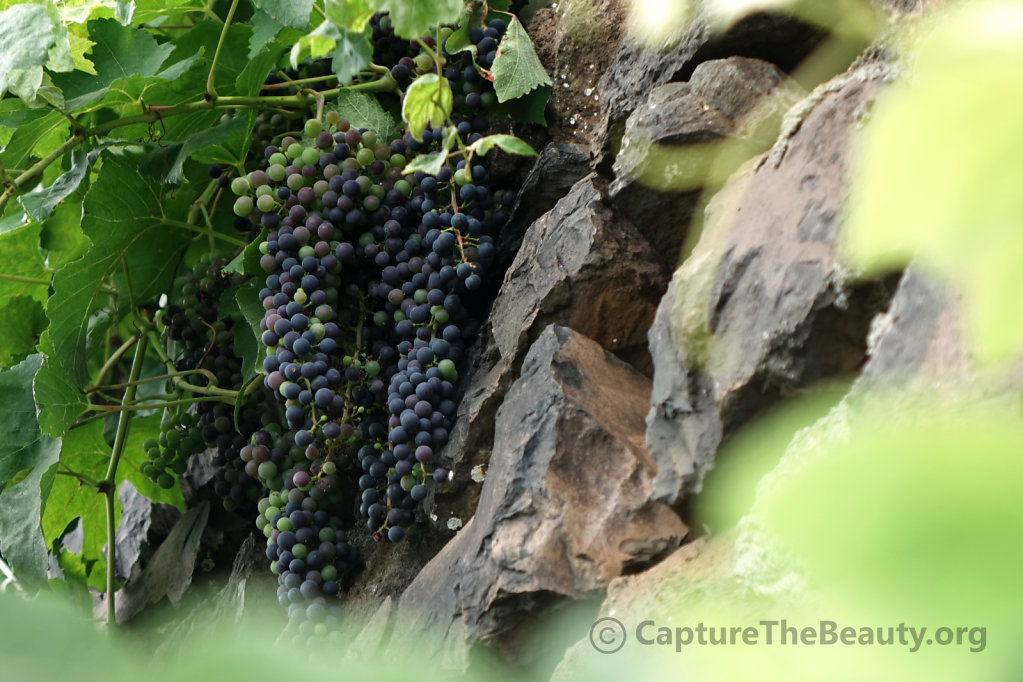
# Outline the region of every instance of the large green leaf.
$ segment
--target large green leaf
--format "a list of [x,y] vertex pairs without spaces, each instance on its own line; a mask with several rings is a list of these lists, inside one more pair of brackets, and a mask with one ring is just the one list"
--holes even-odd
[[38,426],[34,399],[32,393],[32,380],[44,360],[40,354],[30,356],[14,367],[0,373],[0,393],[3,397],[3,408],[0,412],[0,432],[3,436],[0,440],[0,490],[19,472],[35,467],[46,459],[50,440],[41,433]]
[[248,126],[244,117],[234,117],[211,128],[200,130],[183,141],[157,147],[146,157],[139,169],[157,177],[162,177],[167,183],[178,184],[184,180],[183,165],[188,157],[209,147],[221,143],[234,133],[244,130]]
[[966,328],[982,359],[1003,360],[1023,353],[1023,273],[1023,234],[1020,229],[1023,218],[1023,131],[1018,115],[1023,99],[1023,19],[1018,8],[988,2],[957,5],[930,26],[917,45],[911,64],[913,76],[881,96],[865,129],[853,179],[844,249],[849,261],[869,274],[898,268],[913,257],[922,267],[953,281],[965,295]]
[[258,10],[253,16],[251,22],[253,31],[249,41],[248,52],[248,56],[250,59],[261,53],[263,49],[280,31],[283,27],[281,23],[277,21],[264,12]]
[[374,9],[370,5],[369,0],[325,0],[325,16],[334,23],[338,28],[358,32],[362,31],[374,13]]
[[357,75],[372,61],[373,49],[371,38],[371,31],[367,28],[361,31],[354,31],[342,28],[336,41],[332,61],[332,68],[342,86],[351,84]]
[[41,512],[43,500],[53,476],[50,466],[57,461],[61,441],[42,436],[37,449],[37,458],[31,472],[15,484],[0,493],[0,550],[18,578],[28,581],[41,583],[46,580],[48,566],[47,549],[41,530]]
[[141,304],[167,287],[187,242],[188,233],[165,223],[165,210],[177,215],[185,215],[181,201],[172,201],[162,195],[163,187],[137,174],[137,157],[109,155],[105,158],[97,180],[85,196],[83,230],[93,245],[84,256],[58,270],[53,281],[54,292],[46,308],[57,358],[77,386],[84,387],[88,380],[86,365],[86,338],[90,317],[103,295],[100,287],[113,275],[126,272],[137,298],[134,304]]
[[257,315],[262,319],[262,306],[258,298],[259,287],[257,279],[252,279],[244,285],[235,288],[224,296],[221,303],[221,314],[226,315],[236,311],[241,312],[246,322],[233,326],[234,338],[234,352],[242,359],[242,374],[244,382],[248,382],[262,368],[261,363],[260,349],[262,345],[259,339],[260,330],[258,319],[254,328],[251,319]]
[[12,77],[20,74],[22,70],[43,65],[48,60],[48,51],[55,41],[52,22],[45,6],[37,4],[19,4],[0,12],[0,96],[6,91]]
[[30,118],[26,113],[26,118],[31,119],[22,122],[16,129],[0,156],[0,160],[7,169],[24,169],[28,167],[27,160],[34,155],[39,156],[41,152],[36,150],[55,135],[64,138],[69,127],[68,121],[58,111],[50,111],[42,115],[33,114]]
[[74,150],[71,154],[71,167],[49,186],[21,197],[21,202],[29,216],[36,221],[42,221],[52,212],[56,205],[77,189],[88,172],[89,166],[88,156],[83,150]]
[[335,104],[329,107],[337,111],[340,117],[349,121],[354,129],[365,128],[372,131],[382,140],[391,140],[397,135],[397,129],[394,119],[379,103],[377,99],[365,93],[342,89],[338,94]]
[[536,54],[529,36],[518,19],[513,17],[508,25],[507,31],[501,41],[492,69],[494,80],[494,86],[498,101],[503,103],[524,96],[539,86],[548,86],[552,84],[550,78]]
[[416,78],[408,88],[402,106],[402,117],[408,124],[410,133],[419,140],[427,126],[439,127],[450,117],[452,106],[452,93],[447,79],[434,73],[427,73]]
[[88,248],[90,243],[81,230],[82,214],[82,193],[79,191],[71,195],[58,205],[46,220],[42,223],[41,238],[41,245],[46,255],[48,265],[53,268],[58,268],[80,257]]
[[[46,266],[40,244],[40,225],[33,223],[19,225],[13,230],[0,233],[0,248],[4,254],[3,263],[0,267],[0,273],[20,277],[24,277],[46,281],[50,278],[46,272]],[[11,281],[0,278],[0,302],[12,296],[28,296],[41,302],[45,302],[48,295],[48,285],[26,282]]]
[[[37,404],[39,425],[42,432],[53,437],[61,437],[88,406],[88,402],[83,392],[73,383],[65,370],[53,357],[47,357],[36,374],[33,385],[34,398]],[[51,342],[47,334],[40,346],[50,346]]]
[[370,5],[376,12],[389,12],[395,34],[402,38],[411,40],[431,34],[434,29],[440,25],[456,22],[462,14],[464,7],[463,0],[370,0]]
[[116,80],[136,75],[151,76],[156,74],[174,48],[168,44],[159,44],[151,34],[141,29],[123,26],[117,20],[95,20],[88,24],[90,38],[96,42],[91,57],[97,75],[87,76],[77,72],[68,74],[54,74],[54,83],[64,92],[67,109],[74,111],[101,98]]
[[287,2],[282,2],[278,0],[253,0],[254,6],[282,25],[296,28],[305,29],[309,23],[309,19],[315,0],[291,0]]
[[0,326],[0,367],[7,367],[31,353],[35,347],[37,338],[45,327],[46,320],[42,305],[38,300],[25,296],[11,296],[0,301],[0,318],[9,322]]

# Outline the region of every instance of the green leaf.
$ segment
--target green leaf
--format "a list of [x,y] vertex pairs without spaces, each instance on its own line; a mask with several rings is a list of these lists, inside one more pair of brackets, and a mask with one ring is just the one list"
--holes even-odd
[[41,516],[44,493],[53,475],[49,468],[57,461],[61,442],[42,435],[38,442],[37,455],[32,471],[19,482],[0,493],[0,550],[17,577],[27,582],[41,583],[46,580],[48,566],[47,547],[41,529]]
[[[67,373],[53,357],[47,357],[35,376],[33,384],[34,397],[37,405],[39,427],[43,433],[53,437],[62,437],[78,417],[89,405],[84,393],[74,385]],[[48,335],[42,344],[51,345]]]
[[458,27],[448,37],[444,43],[444,48],[449,54],[453,55],[469,51],[475,63],[478,51],[477,46],[469,40],[468,34],[471,27],[480,26],[483,22],[483,4],[472,4],[466,6],[462,16],[458,22]]
[[334,23],[339,29],[357,32],[361,32],[375,12],[368,0],[325,0],[325,16]]
[[71,154],[71,168],[49,186],[21,197],[21,201],[26,211],[31,218],[37,221],[41,221],[47,218],[53,210],[55,206],[78,188],[88,171],[90,165],[87,160],[87,154],[81,150],[74,150]]
[[413,40],[432,33],[437,26],[457,22],[463,12],[464,4],[462,0],[369,0],[373,10],[379,12],[389,12],[395,34],[404,39]]
[[366,93],[341,89],[334,104],[327,108],[337,111],[340,117],[349,121],[354,129],[365,128],[372,131],[382,140],[390,140],[397,136],[397,127],[394,120],[388,112],[384,110],[376,98]]
[[425,154],[421,154],[416,157],[402,170],[402,174],[406,175],[421,171],[430,175],[436,175],[444,165],[448,156],[448,151],[445,149],[440,151]]
[[33,67],[41,67],[47,60],[49,48],[54,44],[55,39],[52,22],[45,6],[37,4],[19,4],[0,12],[0,96],[7,90],[12,72]]
[[515,121],[546,126],[545,110],[553,88],[548,85],[543,85],[532,90],[525,96],[502,103],[498,103],[492,110],[495,115],[508,117]]
[[365,29],[360,32],[351,31],[346,29],[340,29],[333,55],[332,68],[342,86],[351,84],[357,75],[372,61],[373,49],[370,29]]
[[983,361],[1004,361],[1023,353],[1023,299],[1016,294],[1023,288],[1023,239],[1020,232],[1020,218],[1023,214],[1023,156],[1017,153],[1023,143],[1023,130],[1018,123],[1018,103],[1023,100],[1023,83],[1018,76],[1023,66],[1023,22],[1003,20],[998,8],[970,3],[954,10],[920,39],[912,63],[912,78],[895,85],[879,99],[863,134],[857,167],[849,174],[853,181],[849,220],[844,236],[847,262],[868,274],[898,269],[912,257],[925,269],[951,280],[964,295],[965,329]]
[[145,172],[156,177],[162,177],[165,182],[172,184],[179,184],[184,180],[183,165],[187,158],[195,153],[222,142],[230,135],[245,129],[247,123],[244,117],[234,117],[211,128],[197,132],[183,141],[155,148],[143,161],[139,167],[140,172]]
[[83,230],[93,245],[84,256],[58,270],[53,281],[54,292],[46,308],[57,358],[77,386],[84,387],[88,380],[86,365],[86,336],[91,314],[103,296],[100,288],[110,276],[127,269],[139,305],[146,303],[147,297],[156,295],[168,285],[187,241],[179,228],[165,225],[165,211],[185,216],[184,201],[168,201],[159,185],[137,174],[137,157],[111,155],[108,151],[95,183],[85,196]]
[[447,120],[451,113],[452,103],[452,93],[446,78],[441,77],[434,73],[429,73],[417,77],[408,88],[402,106],[402,117],[408,124],[411,134],[420,140],[427,126],[439,127]]
[[231,274],[243,274],[256,275],[265,274],[260,265],[261,252],[259,247],[261,243],[266,241],[266,237],[269,231],[265,228],[262,228],[258,237],[251,242],[233,259],[224,267],[223,272]]
[[67,109],[73,111],[102,98],[116,80],[136,75],[145,77],[155,75],[173,50],[173,46],[169,44],[158,44],[153,36],[145,30],[122,26],[117,20],[96,20],[88,24],[91,39],[95,41],[91,58],[96,72],[96,76],[84,76],[80,73],[58,74],[54,75],[54,82],[64,93]]
[[[5,255],[2,272],[4,274],[48,280],[45,261],[40,246],[40,226],[36,224],[21,225],[19,220],[19,225],[12,230],[0,232],[0,247]],[[0,302],[11,296],[25,295],[42,302],[46,302],[49,291],[48,285],[10,281],[0,278]]]
[[507,31],[501,41],[492,69],[494,80],[494,86],[498,101],[503,103],[523,96],[540,86],[551,86],[552,82],[535,52],[530,38],[517,18],[513,17],[509,23]]
[[49,217],[42,223],[40,239],[41,245],[46,255],[46,260],[49,266],[56,269],[80,257],[88,248],[90,243],[81,230],[82,214],[82,194],[73,193],[55,208]]
[[92,75],[97,75],[94,63],[84,54],[95,46],[95,42],[74,33],[69,34],[70,52],[75,69],[85,72]]
[[36,354],[27,358],[14,367],[0,373],[0,395],[4,396],[3,408],[0,412],[0,432],[4,435],[0,442],[0,489],[19,473],[42,464],[49,466],[50,450],[53,446],[52,439],[42,434],[37,423],[35,403],[32,393],[32,380],[42,363],[43,356]]
[[506,134],[496,134],[481,138],[471,145],[470,148],[475,149],[477,154],[484,156],[495,146],[508,153],[525,156],[538,156],[537,152],[527,143],[514,135]]
[[300,62],[307,58],[316,59],[326,56],[334,49],[340,36],[340,32],[334,24],[328,20],[324,20],[316,29],[304,36],[292,46],[290,54],[290,62],[293,69],[297,69]]
[[65,132],[69,127],[69,123],[59,112],[51,111],[38,117],[20,124],[17,128],[10,140],[0,155],[0,159],[6,168],[27,168],[26,162],[41,145],[48,139],[54,136],[65,137]]
[[0,301],[0,318],[11,322],[0,326],[0,367],[8,367],[20,361],[34,350],[38,336],[45,328],[46,320],[42,305],[38,300],[25,296],[12,296]]
[[[243,383],[246,383],[256,375],[257,369],[262,369],[259,353],[261,345],[258,334],[262,334],[257,323],[254,329],[248,318],[255,313],[255,308],[263,309],[258,297],[259,287],[256,279],[252,279],[244,285],[236,287],[221,300],[221,315],[228,315],[234,312],[241,312],[247,324],[237,324],[233,327],[234,333],[234,351],[241,358]],[[259,313],[261,319],[263,313]]]
[[262,52],[264,47],[279,33],[282,28],[282,24],[274,19],[266,13],[261,11],[256,11],[251,20],[253,31],[249,41],[249,46],[248,57],[251,59]]
[[253,0],[254,6],[268,15],[282,25],[301,29],[308,27],[310,14],[314,4],[314,0],[292,0],[285,2],[278,0]]

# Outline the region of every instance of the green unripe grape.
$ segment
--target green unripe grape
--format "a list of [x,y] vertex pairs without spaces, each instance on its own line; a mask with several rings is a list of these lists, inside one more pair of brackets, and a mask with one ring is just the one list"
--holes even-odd
[[383,200],[386,195],[386,191],[383,186],[374,184],[369,189],[369,194],[375,197],[380,200]]
[[333,110],[328,110],[325,115],[325,119],[327,124],[333,126],[339,122],[340,118],[338,112]]
[[288,163],[288,157],[284,154],[280,152],[276,152],[269,157],[268,162],[272,165],[277,165],[286,166]]
[[300,261],[306,258],[315,256],[315,252],[314,247],[307,245],[300,247],[298,254],[298,260]]
[[183,459],[177,459],[171,463],[170,468],[172,472],[179,475],[184,474],[187,469],[187,461]]
[[486,92],[481,95],[481,103],[484,108],[490,109],[497,105],[498,102],[495,94],[491,92]]
[[480,83],[471,83],[467,81],[463,81],[461,89],[464,94],[476,93],[480,92]]
[[143,445],[143,449],[147,451],[157,448],[159,444],[156,439],[150,438],[144,441]]
[[460,187],[468,183],[469,179],[465,173],[464,169],[457,169],[453,175],[453,179],[456,185]]
[[438,368],[441,372],[443,377],[447,380],[453,383],[457,382],[458,374],[454,363],[450,358],[445,358],[438,363]]
[[277,507],[281,507],[283,499],[281,492],[277,491],[272,491],[268,496],[268,501],[270,506]]
[[180,425],[186,428],[192,426],[195,422],[195,416],[189,413],[185,413],[180,415],[179,419]]
[[407,161],[406,157],[402,154],[392,154],[389,159],[389,163],[392,167],[403,168],[407,165]]
[[402,193],[404,196],[409,197],[411,194],[411,186],[409,182],[403,179],[397,180],[394,184],[394,188]]
[[168,446],[176,448],[180,444],[181,440],[181,436],[179,432],[175,430],[170,430],[167,434],[166,438]]
[[[263,532],[268,541],[272,534],[272,528],[271,524],[267,523],[263,528]],[[271,564],[271,572],[276,575],[280,574],[278,573],[276,561]]]
[[[338,575],[337,569],[334,565],[330,564],[321,568],[321,576],[324,581],[333,581],[337,579]],[[335,540],[320,540],[326,542],[332,542]]]
[[171,489],[174,485],[175,480],[173,476],[165,472],[159,475],[157,482],[160,488],[166,490]]
[[380,373],[381,369],[380,365],[376,360],[371,360],[365,363],[365,371],[369,377],[375,377]]
[[403,311],[399,310],[394,310],[393,316],[395,323],[400,322],[406,319],[406,316]]
[[417,483],[416,478],[411,475],[407,475],[402,477],[400,484],[403,490],[406,492],[410,491]]
[[325,335],[325,328],[323,324],[311,324],[309,328],[313,333],[317,340],[321,340]]
[[349,156],[342,161],[341,166],[343,170],[353,169],[357,170],[359,168],[359,164],[357,160],[354,156]]
[[370,194],[363,199],[363,205],[366,211],[371,213],[375,211],[379,208],[380,204],[380,198],[372,194]]
[[334,475],[337,471],[337,467],[335,463],[331,461],[327,461],[322,466],[322,471],[324,475]]
[[268,195],[259,196],[256,202],[256,205],[259,210],[264,213],[269,213],[275,210],[276,204],[272,196]]
[[371,149],[377,146],[378,140],[377,136],[374,132],[370,131],[366,131],[362,136],[361,140],[364,147]]
[[324,180],[318,180],[313,184],[313,188],[316,198],[322,198],[323,194],[329,189],[329,183]]
[[272,196],[274,192],[272,187],[268,185],[262,185],[257,187],[255,191],[255,196],[258,200],[258,198],[264,196]]
[[275,182],[280,182],[284,180],[286,176],[286,167],[282,164],[276,163],[268,166],[267,173],[268,177]]
[[280,508],[273,506],[269,506],[264,513],[264,515],[267,520],[271,520],[274,516],[280,513]]
[[449,315],[448,311],[438,306],[439,310],[436,311],[433,315],[434,320],[439,324],[446,324],[449,320]]
[[308,299],[307,295],[303,289],[299,288],[293,296],[293,300],[299,303],[304,305]]
[[166,468],[166,458],[161,455],[153,459],[152,462],[153,467],[158,470],[162,470]]
[[299,158],[302,154],[304,150],[301,144],[297,142],[290,144],[285,151],[285,153],[288,158],[293,160]]
[[422,73],[426,73],[434,70],[434,60],[429,54],[421,53],[414,58],[415,65],[417,70]]
[[260,515],[263,515],[268,507],[270,506],[270,502],[268,498],[261,498],[257,504],[257,509]]
[[374,324],[379,327],[387,326],[388,322],[388,314],[384,311],[377,311],[373,317]]
[[305,178],[299,173],[295,173],[287,177],[286,184],[293,192],[297,192],[300,189],[305,186]]
[[296,543],[293,547],[291,551],[295,558],[301,559],[305,559],[308,554],[308,549],[306,545],[302,543]]
[[247,194],[250,189],[250,185],[247,179],[242,177],[237,177],[231,181],[231,189],[234,194],[239,196]]
[[255,523],[256,527],[260,530],[263,530],[270,522],[261,514],[256,518]]
[[268,460],[261,463],[258,468],[258,474],[260,478],[265,480],[274,478],[278,472],[277,466],[272,460]]
[[369,166],[375,159],[375,155],[372,150],[364,147],[359,150],[356,155],[356,159],[361,166]]
[[428,296],[428,291],[425,289],[418,289],[414,292],[413,299],[416,304],[421,305],[427,302]]
[[305,122],[303,132],[306,137],[314,137],[323,130],[323,123],[318,119],[310,119]]
[[305,148],[301,156],[303,163],[315,165],[318,163],[320,156],[320,152],[314,148]]
[[254,206],[252,198],[248,196],[239,196],[236,200],[233,206],[233,210],[236,215],[240,217],[247,217],[252,213]]
[[442,41],[450,36],[454,29],[448,26],[444,26],[439,29],[439,37]]
[[288,517],[284,516],[277,520],[277,530],[282,532],[292,530],[292,525]]

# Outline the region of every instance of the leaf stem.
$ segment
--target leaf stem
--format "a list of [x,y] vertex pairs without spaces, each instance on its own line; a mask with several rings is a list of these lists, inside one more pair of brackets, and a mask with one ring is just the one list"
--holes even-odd
[[123,354],[139,341],[139,336],[135,335],[130,338],[111,354],[100,369],[92,386],[86,389],[86,393],[98,390],[112,388],[119,388],[124,387],[119,385],[107,386],[100,385],[107,372],[119,361]]
[[51,285],[51,280],[49,279],[24,276],[2,273],[0,273],[0,280],[7,281],[29,284],[49,286]]
[[37,162],[27,169],[12,182],[8,184],[4,192],[0,197],[0,213],[12,197],[16,194],[32,180],[40,176],[47,167],[65,153],[85,140],[86,136],[78,130],[75,134],[42,159]]
[[[106,506],[107,558],[106,594],[107,598],[107,626],[111,627],[116,624],[115,597],[116,569],[116,520],[115,515],[116,473],[120,458],[124,450],[131,414],[127,411],[120,413],[110,460],[104,479],[99,482],[98,488],[105,498]],[[140,375],[144,361],[147,343],[147,337],[140,337],[136,345],[132,366],[129,375],[129,382],[136,381]],[[122,400],[122,407],[134,399],[136,390],[135,385],[130,385],[125,390]]]
[[207,81],[207,98],[214,103],[217,101],[217,96],[214,83],[215,79],[215,71],[232,21],[240,0],[232,0],[232,3],[228,11],[216,49],[212,60]]
[[[172,227],[176,227],[188,230],[204,236],[211,236],[208,229],[182,221],[167,219],[160,221],[166,225]],[[248,242],[232,236],[216,232],[211,235],[222,241],[238,246],[248,246]]]

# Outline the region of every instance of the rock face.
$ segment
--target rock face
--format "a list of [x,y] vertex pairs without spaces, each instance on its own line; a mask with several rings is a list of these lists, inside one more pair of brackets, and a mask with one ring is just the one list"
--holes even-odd
[[804,95],[802,89],[786,81],[786,74],[772,63],[745,57],[731,57],[699,64],[688,82],[671,83],[654,88],[645,102],[627,120],[620,151],[613,165],[615,178],[610,187],[611,204],[636,225],[670,267],[676,267],[686,231],[704,188],[718,186],[742,161],[769,148],[777,136],[784,113]]
[[555,207],[531,225],[502,285],[477,348],[450,441],[442,453],[442,461],[456,472],[456,479],[437,495],[437,515],[442,526],[452,519],[466,520],[475,510],[476,495],[472,494],[470,470],[489,461],[494,431],[494,414],[518,373],[526,350],[548,324],[568,325],[647,374],[652,369],[645,337],[668,275],[648,243],[629,222],[619,217],[605,204],[603,183],[593,174],[577,182]]
[[865,361],[867,331],[872,317],[887,306],[887,287],[878,281],[854,286],[837,261],[836,237],[847,174],[849,136],[860,112],[877,95],[884,78],[884,69],[865,67],[828,87],[792,136],[780,143],[758,168],[747,168],[718,196],[699,246],[675,275],[649,335],[655,367],[652,407],[648,419],[647,443],[660,468],[654,487],[656,497],[675,505],[699,490],[721,442],[752,417],[784,397],[823,378],[849,374]]
[[551,325],[544,330],[526,356],[521,377],[515,382],[498,413],[494,449],[475,516],[420,573],[401,597],[394,620],[394,640],[415,633],[433,633],[440,639],[453,667],[465,667],[472,642],[490,643],[511,660],[528,660],[529,651],[518,649],[521,623],[566,601],[597,595],[618,575],[647,566],[678,545],[688,532],[683,523],[667,506],[649,500],[655,465],[645,450],[643,435],[649,380],[608,354],[596,343],[567,328]]

